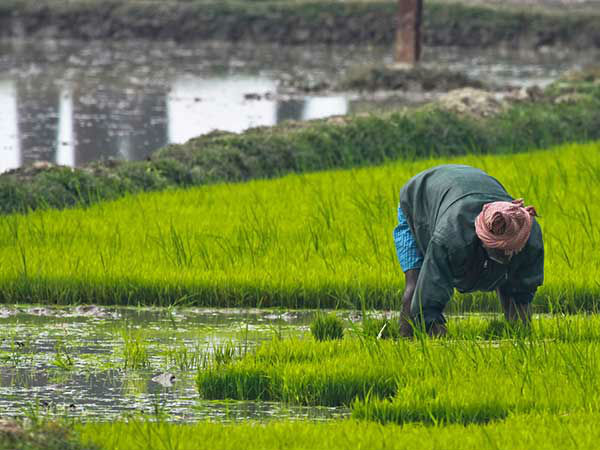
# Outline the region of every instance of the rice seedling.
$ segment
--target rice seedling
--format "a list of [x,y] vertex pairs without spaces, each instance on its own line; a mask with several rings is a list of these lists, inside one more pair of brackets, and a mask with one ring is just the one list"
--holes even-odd
[[192,348],[184,343],[176,346],[170,346],[163,352],[164,358],[164,363],[166,368],[169,369],[175,368],[181,371],[186,371],[195,370],[202,366],[206,365],[207,356],[203,349],[202,349],[197,345]]
[[325,342],[302,340],[273,341],[264,344],[245,357],[215,370],[200,370],[197,377],[198,390],[203,397],[213,399],[278,400],[286,402],[317,405],[351,405],[355,418],[402,423],[415,421],[435,424],[484,422],[501,419],[513,414],[545,413],[550,414],[568,414],[576,412],[600,412],[600,348],[597,329],[598,317],[577,316],[566,319],[555,317],[536,318],[529,333],[513,329],[502,329],[502,339],[488,340],[490,327],[499,335],[498,325],[477,328],[485,321],[457,320],[449,327],[450,339],[432,340],[425,338],[414,341],[385,341],[374,339],[349,339]]
[[123,343],[122,347],[119,349],[122,360],[123,368],[133,370],[150,367],[150,360],[148,350],[148,344],[145,338],[143,331],[126,327],[120,332]]
[[344,325],[342,320],[334,313],[325,314],[319,313],[310,325],[311,332],[314,338],[319,341],[338,339],[342,339],[344,334]]
[[[581,175],[600,171],[599,143],[592,143],[510,156],[470,156],[409,162],[393,162],[380,167],[287,176],[277,180],[263,180],[133,196],[79,210],[51,211],[0,217],[0,267],[0,302],[31,301],[65,304],[85,302],[134,305],[144,304],[159,305],[251,306],[297,308],[397,308],[404,280],[395,255],[391,232],[394,227],[399,188],[408,178],[424,168],[443,163],[463,163],[479,166],[499,179],[514,196],[523,197],[540,212],[546,247],[546,280],[533,305],[540,311],[567,312],[595,309],[600,293],[600,260],[594,256],[600,241],[600,208],[587,200],[600,194],[600,184],[591,176]],[[497,301],[486,294],[456,296],[455,310],[498,310]]]
[[361,327],[358,332],[368,337],[382,339],[387,339],[391,338],[396,339],[400,337],[400,325],[399,318],[394,318],[390,319],[384,318],[379,319],[375,318],[365,317],[362,322]]
[[75,363],[70,351],[64,341],[60,340],[55,344],[55,355],[52,364],[56,367],[65,370],[69,370],[73,369]]
[[219,345],[213,345],[212,348],[211,360],[214,364],[214,366],[219,367],[233,362],[236,354],[237,350],[235,345],[230,343]]
[[561,416],[539,414],[513,415],[502,421],[486,423],[452,424],[441,426],[424,427],[420,424],[392,425],[382,425],[372,422],[349,420],[325,422],[299,421],[275,421],[267,423],[249,421],[227,424],[204,422],[186,425],[137,420],[108,423],[87,423],[76,426],[82,445],[95,445],[104,450],[133,450],[141,447],[156,450],[195,448],[217,448],[223,450],[236,450],[242,448],[250,450],[291,449],[343,450],[357,448],[406,450],[416,448],[430,450],[438,449],[459,450],[494,450],[501,449],[528,450],[534,448],[540,450],[596,450],[600,432],[596,424],[600,418],[597,413],[580,412]]

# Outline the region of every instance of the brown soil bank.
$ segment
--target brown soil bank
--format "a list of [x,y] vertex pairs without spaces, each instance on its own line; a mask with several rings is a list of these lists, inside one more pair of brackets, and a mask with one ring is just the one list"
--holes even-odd
[[[317,2],[218,2],[210,3],[193,1],[181,2],[156,2],[90,1],[58,2],[54,0],[4,0],[0,6],[0,36],[79,38],[84,39],[107,39],[138,38],[185,40],[213,40],[271,42],[286,44],[310,44],[315,43],[338,44],[366,43],[388,45],[394,42],[396,1],[344,2],[327,1]],[[424,44],[432,46],[499,47],[537,49],[541,47],[561,46],[577,49],[600,48],[600,12],[559,12],[489,7],[484,5],[473,5],[426,2],[424,16]]]

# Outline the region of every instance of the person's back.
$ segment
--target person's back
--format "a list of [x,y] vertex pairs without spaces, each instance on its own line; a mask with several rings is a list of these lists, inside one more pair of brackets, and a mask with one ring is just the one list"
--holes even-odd
[[[462,165],[443,165],[421,172],[407,182],[401,191],[399,210],[399,227],[395,228],[394,236],[400,260],[407,277],[407,286],[414,285],[405,294],[404,303],[410,293],[411,317],[422,315],[427,323],[444,322],[442,311],[452,295],[454,287],[463,292],[498,289],[499,295],[504,295],[521,304],[528,304],[543,279],[543,245],[540,227],[534,219],[529,219],[526,239],[521,242],[517,251],[490,247],[501,247],[504,243],[484,245],[476,229],[476,221],[483,223],[482,212],[487,210],[487,205],[501,205],[509,210],[515,210],[521,218],[530,218],[529,214],[519,201],[515,201],[498,181],[479,169]],[[413,237],[416,248],[412,251],[422,255],[420,261],[407,266],[401,262],[402,247]],[[410,229],[410,236],[398,240],[403,220]]]
[[474,227],[468,227],[468,223],[473,224],[476,217],[480,212],[484,204],[496,201],[512,201],[513,199],[498,181],[481,170],[476,168],[464,165],[442,165],[427,170],[416,175],[405,184],[400,193],[400,205],[415,237],[420,250],[425,254],[429,242],[434,234],[441,240],[450,243],[449,238],[459,235],[462,243],[467,243],[476,237]]

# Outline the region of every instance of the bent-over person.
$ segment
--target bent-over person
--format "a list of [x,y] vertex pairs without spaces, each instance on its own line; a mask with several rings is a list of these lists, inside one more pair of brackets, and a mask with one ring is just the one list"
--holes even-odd
[[524,200],[512,198],[498,181],[479,169],[464,165],[443,165],[418,173],[401,188],[397,224],[393,234],[399,261],[405,274],[406,286],[402,297],[401,334],[411,336],[413,324],[421,324],[431,335],[443,335],[446,331],[443,311],[453,294],[454,287],[461,293],[496,290],[507,320],[530,322],[530,304],[538,287],[543,284],[544,252],[541,228],[535,218],[536,212],[532,206],[524,207]]

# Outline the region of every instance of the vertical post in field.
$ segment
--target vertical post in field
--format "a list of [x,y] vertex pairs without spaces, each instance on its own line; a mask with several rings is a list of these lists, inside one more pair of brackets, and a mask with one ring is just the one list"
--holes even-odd
[[421,46],[422,0],[398,0],[398,17],[396,37],[396,64],[404,66],[413,66],[420,60]]

